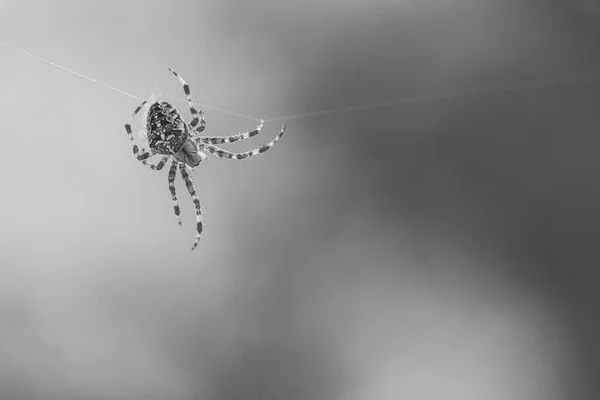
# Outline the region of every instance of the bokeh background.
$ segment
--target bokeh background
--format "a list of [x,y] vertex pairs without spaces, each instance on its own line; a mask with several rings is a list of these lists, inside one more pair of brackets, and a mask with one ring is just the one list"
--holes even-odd
[[[180,84],[166,69],[172,66],[189,82],[197,102],[265,119],[363,104],[419,98],[400,105],[270,121],[258,139],[229,146],[236,151],[269,141],[287,121],[288,133],[269,153],[240,163],[212,158],[193,173],[205,215],[205,235],[197,251],[189,252],[194,233],[193,207],[181,181],[177,181],[184,225],[175,224],[165,171],[155,173],[134,160],[123,125],[139,101],[0,45],[0,130],[2,137],[0,216],[0,400],[189,400],[194,399],[255,400],[509,400],[596,399],[600,396],[599,233],[600,3],[596,0],[502,0],[102,1],[4,1],[0,1],[0,40],[143,98],[162,92],[189,117]],[[206,108],[207,134],[222,135],[249,129],[256,122]],[[491,87],[504,89],[557,80],[539,87],[492,91],[469,96],[436,97]]]

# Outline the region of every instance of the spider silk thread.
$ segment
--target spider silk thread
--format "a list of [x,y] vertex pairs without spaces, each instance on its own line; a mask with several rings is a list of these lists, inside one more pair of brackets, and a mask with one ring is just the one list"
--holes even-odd
[[[339,108],[335,108],[288,115],[265,118],[264,122],[273,122],[344,113],[348,112],[401,106],[409,104],[431,102],[459,98],[498,94],[515,91],[565,85],[599,79],[600,73],[584,75],[561,77],[504,85],[491,86],[483,88],[468,89],[464,91],[420,96],[388,101],[355,105]],[[126,91],[100,81],[39,56],[1,41],[0,44],[8,48],[58,68],[79,77],[143,102],[145,100]],[[195,105],[248,120],[259,121],[262,119],[206,104],[194,102]],[[179,97],[163,95],[181,101],[188,101]]]
[[483,88],[468,89],[463,91],[419,96],[401,99],[367,104],[353,105],[346,107],[323,110],[269,118],[265,118],[265,122],[272,122],[296,119],[314,116],[330,115],[347,112],[399,106],[417,103],[421,103],[446,100],[450,99],[471,97],[497,94],[529,89],[533,89],[578,83],[600,79],[600,74],[594,73],[585,75],[557,77],[541,80],[512,84],[491,86]]
[[[61,65],[57,63],[34,54],[4,42],[0,41],[0,44],[8,48],[58,68],[74,75],[105,87],[143,102],[145,100],[140,97],[136,96],[126,91],[105,83]],[[194,101],[195,104],[204,108],[247,119],[255,121],[260,121],[261,119],[232,111],[217,107],[199,103]],[[163,95],[164,96],[187,102],[187,100],[178,97]]]

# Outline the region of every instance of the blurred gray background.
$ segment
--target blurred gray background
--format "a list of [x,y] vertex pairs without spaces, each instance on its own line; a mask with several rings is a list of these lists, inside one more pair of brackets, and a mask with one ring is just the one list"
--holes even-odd
[[[189,83],[197,102],[265,118],[364,104],[432,96],[426,100],[391,107],[290,119],[286,135],[272,151],[243,163],[212,158],[193,173],[205,216],[205,234],[197,251],[189,252],[194,233],[193,207],[181,181],[177,181],[184,225],[175,224],[165,171],[154,172],[135,161],[123,125],[139,101],[0,46],[0,130],[2,137],[0,216],[0,400],[190,400],[194,399],[237,400],[508,400],[598,399],[600,392],[599,316],[599,201],[600,3],[596,0],[503,0],[103,1],[0,1],[0,40],[144,98],[159,92],[182,100],[181,84],[166,70],[174,67]],[[207,134],[224,135],[251,128],[255,122],[207,109]],[[564,77],[578,78],[571,83],[435,100],[435,95],[494,87],[509,87]],[[258,146],[275,136],[282,121],[268,122],[259,138],[230,146],[234,151]],[[170,99],[189,118],[185,101]]]

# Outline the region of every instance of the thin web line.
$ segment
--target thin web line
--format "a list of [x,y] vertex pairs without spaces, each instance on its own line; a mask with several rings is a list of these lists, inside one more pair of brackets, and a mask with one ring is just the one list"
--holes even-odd
[[[459,92],[452,92],[443,94],[419,96],[389,101],[355,105],[341,108],[337,108],[266,118],[264,122],[272,122],[328,115],[358,111],[399,106],[416,103],[430,102],[458,98],[486,95],[490,95],[521,90],[541,88],[553,86],[564,85],[599,79],[600,74],[589,74],[576,76],[555,78],[530,82],[466,90]],[[143,99],[125,91],[75,71],[56,63],[1,41],[1,45],[66,71],[72,74],[133,98],[142,101]],[[193,102],[203,108],[209,109],[246,119],[257,121],[261,120],[251,116],[204,104]],[[164,95],[182,101],[187,100],[177,97]]]
[[[130,93],[80,73],[54,62],[21,49],[9,44],[0,41],[0,45],[2,45],[13,50],[21,53],[38,60],[44,62],[61,69],[67,72],[100,85],[143,102],[143,99]],[[193,102],[207,109],[211,109],[220,112],[255,121],[260,121],[260,119],[239,113],[216,107]],[[165,96],[168,97],[176,98],[177,100],[186,101],[185,99],[171,96]]]
[[143,101],[141,98],[122,90],[107,84],[94,79],[51,61],[16,47],[6,43],[0,41],[0,44],[13,50],[21,53],[36,59],[54,66],[64,70],[72,74],[88,80],[123,94],[136,99]]
[[[212,109],[212,110],[228,114],[242,118],[251,120],[256,121],[260,121],[260,118],[258,118],[243,114],[231,111],[216,107],[207,105],[205,104],[199,103],[194,100],[194,105],[198,106],[201,108]],[[162,96],[178,100],[187,103],[187,99],[182,99],[182,98],[170,95],[162,94]]]
[[270,122],[320,116],[357,111],[398,106],[416,103],[439,101],[458,98],[497,94],[507,92],[530,89],[535,89],[554,86],[564,85],[600,79],[600,74],[594,74],[566,77],[562,77],[510,85],[494,86],[467,90],[460,92],[454,92],[432,95],[426,95],[396,100],[366,104],[354,105],[346,107],[315,111],[290,115],[266,118],[265,121]]

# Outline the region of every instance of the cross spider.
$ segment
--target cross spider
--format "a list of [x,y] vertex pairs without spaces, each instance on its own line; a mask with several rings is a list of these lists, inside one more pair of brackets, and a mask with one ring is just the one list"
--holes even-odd
[[[193,102],[189,86],[184,79],[173,70],[168,68],[182,84],[193,120],[188,125],[177,109],[167,102],[163,101],[155,101],[149,107],[146,125],[147,138],[150,151],[146,151],[142,148],[141,153],[132,135],[131,124],[138,113],[148,102],[144,101],[135,110],[124,127],[133,146],[133,152],[137,160],[155,170],[161,170],[169,159],[173,157],[168,176],[168,184],[173,203],[174,212],[180,226],[181,225],[180,208],[176,195],[174,183],[178,167],[195,206],[196,216],[196,235],[192,250],[196,248],[200,240],[203,228],[201,208],[192,179],[187,169],[192,170],[208,157],[203,151],[207,151],[221,158],[229,159],[242,160],[265,152],[274,146],[284,133],[286,125],[283,125],[278,135],[269,143],[250,151],[239,153],[233,153],[216,146],[218,144],[230,143],[250,138],[260,133],[264,123],[263,119],[254,129],[228,136],[199,136],[205,129],[206,122],[202,110],[197,111]],[[155,165],[148,160],[155,155],[163,155],[162,159]]]

